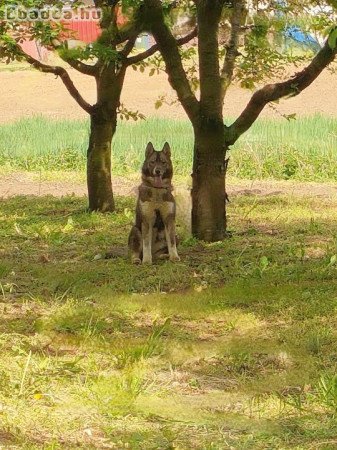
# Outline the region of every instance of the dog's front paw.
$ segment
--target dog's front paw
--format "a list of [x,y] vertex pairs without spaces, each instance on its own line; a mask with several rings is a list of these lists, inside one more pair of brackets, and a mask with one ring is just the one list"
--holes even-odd
[[180,261],[180,258],[178,254],[172,254],[174,255],[170,255],[169,260],[172,262],[176,262]]
[[142,264],[151,265],[152,263],[152,258],[146,257],[144,257],[142,263]]
[[160,260],[168,260],[169,258],[169,254],[165,253],[161,254],[158,256],[159,261]]
[[131,261],[133,265],[134,264],[137,265],[141,264],[141,259],[138,257],[132,257]]

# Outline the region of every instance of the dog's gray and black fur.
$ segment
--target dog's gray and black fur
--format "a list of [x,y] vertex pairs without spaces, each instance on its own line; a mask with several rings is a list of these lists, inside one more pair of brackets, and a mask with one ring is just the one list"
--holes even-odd
[[154,257],[162,259],[168,257],[172,261],[177,261],[180,259],[177,252],[175,226],[176,205],[172,192],[172,184],[173,168],[171,158],[171,152],[169,144],[165,143],[162,151],[156,151],[151,142],[146,146],[145,159],[142,169],[142,182],[138,190],[138,199],[136,209],[136,221],[130,232],[128,245],[130,250],[132,263],[136,263],[151,264]]

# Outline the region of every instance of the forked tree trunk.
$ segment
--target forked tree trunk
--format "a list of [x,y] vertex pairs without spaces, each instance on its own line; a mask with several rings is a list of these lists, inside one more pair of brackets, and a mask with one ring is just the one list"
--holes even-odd
[[91,123],[90,138],[87,159],[87,178],[89,202],[89,211],[112,212],[115,210],[115,206],[112,188],[111,177],[111,142],[116,129],[116,117],[112,118],[99,109],[94,112],[91,116]]
[[195,141],[192,180],[192,234],[199,239],[209,242],[219,241],[224,238],[226,227],[226,200],[225,185],[226,165],[225,161],[226,151],[224,132],[222,123],[215,125],[203,125],[195,128]]

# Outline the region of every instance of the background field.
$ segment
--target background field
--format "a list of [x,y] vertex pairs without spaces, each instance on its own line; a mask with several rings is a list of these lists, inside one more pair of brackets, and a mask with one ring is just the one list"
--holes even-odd
[[[237,143],[229,152],[230,159],[229,174],[238,178],[259,179],[271,178],[284,180],[291,179],[305,181],[337,181],[337,119],[325,116],[316,115],[289,121],[282,119],[261,119]],[[89,123],[85,121],[52,120],[42,117],[22,119],[13,123],[0,125],[0,166],[9,170],[20,170],[39,171],[43,170],[76,171],[85,172],[86,156],[89,132]],[[188,121],[156,118],[152,118],[145,121],[120,123],[113,144],[113,170],[115,174],[125,174],[137,172],[141,166],[145,147],[150,139],[159,149],[167,139],[171,143],[176,174],[186,176],[190,174],[192,165],[193,133]]]
[[[231,151],[230,176],[257,179],[269,178],[314,181],[334,181],[336,177],[337,126],[336,121],[336,73],[325,70],[311,86],[298,96],[281,101],[276,105],[265,108],[260,119],[248,133],[242,137]],[[78,171],[83,174],[88,137],[87,115],[67,93],[61,81],[52,76],[35,71],[24,65],[0,65],[0,87],[2,106],[0,113],[0,165],[5,171],[21,170],[40,171],[53,170]],[[122,99],[123,104],[129,109],[142,111],[148,120],[140,123],[120,123],[114,143],[113,160],[115,174],[123,174],[138,171],[143,157],[144,146],[150,140],[160,146],[167,140],[173,145],[177,174],[190,175],[193,146],[191,128],[186,119],[186,114],[178,103],[172,106],[165,104],[158,110],[154,109],[156,100],[165,93],[168,101],[174,100],[175,96],[168,83],[165,72],[150,78],[147,71],[143,74],[130,70],[127,74]],[[227,123],[237,117],[250,99],[252,93],[233,84],[227,95],[224,110]],[[81,74],[70,68],[69,72],[79,90],[88,101],[95,102],[96,88],[94,80]],[[285,78],[301,69],[295,66],[284,72]],[[281,116],[295,114],[298,120],[289,122]]]
[[[87,116],[67,92],[61,80],[51,75],[38,72],[31,69],[15,71],[9,71],[13,66],[0,65],[0,88],[1,98],[0,123],[9,122],[22,117],[30,117],[36,114],[58,119],[81,119]],[[155,107],[155,103],[159,96],[167,95],[167,100],[171,101],[176,98],[168,83],[166,74],[162,72],[159,76],[149,77],[147,71],[143,74],[129,69],[126,76],[125,87],[122,94],[122,102],[128,109],[139,110],[148,117],[159,116],[163,118],[186,119],[186,115],[179,103],[173,106],[165,105],[157,111]],[[299,116],[305,116],[317,113],[330,116],[336,116],[336,85],[337,73],[331,73],[326,70],[301,95],[281,101],[275,109],[268,107],[262,112],[262,117],[280,118],[280,114],[290,114],[295,113]],[[229,88],[223,113],[228,117],[235,117],[240,114],[253,93],[234,85]],[[96,94],[96,88],[94,79],[78,73],[72,69],[68,70],[76,86],[88,102],[95,102]],[[299,67],[294,67],[284,72],[284,79],[301,70]]]

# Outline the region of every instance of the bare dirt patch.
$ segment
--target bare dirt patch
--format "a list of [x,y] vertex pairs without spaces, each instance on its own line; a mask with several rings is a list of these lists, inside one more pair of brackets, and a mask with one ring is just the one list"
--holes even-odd
[[[0,94],[2,106],[0,113],[0,123],[34,115],[43,115],[58,119],[76,119],[86,117],[86,113],[81,109],[67,92],[61,80],[49,74],[44,74],[31,69],[16,71],[0,70]],[[167,94],[170,99],[174,99],[175,95],[168,83],[166,74],[162,74],[149,78],[148,73],[141,74],[130,69],[127,75],[122,97],[122,101],[129,109],[142,111],[146,116],[157,116],[186,119],[186,114],[178,104],[172,107],[165,105],[157,111],[154,106],[159,96]],[[336,115],[336,95],[337,75],[324,71],[313,84],[297,97],[281,101],[277,107],[278,113],[267,107],[261,115],[265,117],[278,117],[280,113],[287,114],[307,115],[317,113]],[[226,116],[235,117],[241,112],[251,97],[251,92],[232,85],[229,91],[224,110]],[[80,74],[72,69],[68,70],[75,84],[87,101],[94,103],[96,96],[96,86],[93,78]],[[0,64],[0,69],[5,67]]]
[[[240,195],[257,196],[269,196],[286,194],[303,197],[304,196],[328,198],[336,198],[337,194],[337,183],[307,183],[284,181],[272,181],[228,180],[228,194],[230,198]],[[87,188],[85,182],[75,182],[70,180],[60,181],[45,181],[36,179],[36,174],[26,173],[14,173],[9,175],[1,177],[0,186],[0,198],[6,198],[21,195],[44,196],[49,195],[60,197],[68,195],[83,196],[87,196]],[[131,196],[136,194],[137,190],[138,182],[135,178],[113,177],[113,186],[115,194],[119,196]],[[188,196],[189,190],[186,185],[178,184],[176,190],[179,196]]]
[[[83,196],[87,195],[87,187],[85,183],[71,181],[69,175],[69,179],[65,181],[45,181],[36,179],[36,174],[26,173],[14,173],[9,175],[1,177],[0,186],[0,198],[6,198],[21,195],[43,196],[50,195],[57,197],[60,197],[68,195]],[[132,182],[125,178],[119,177],[115,177],[113,181],[113,187],[116,195],[132,195],[132,189],[136,186]]]

